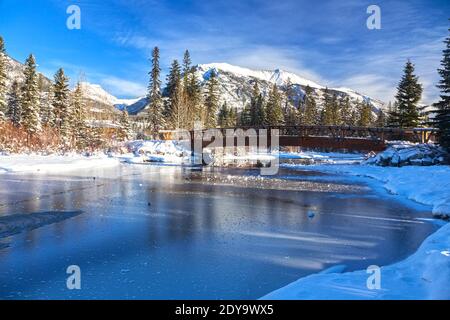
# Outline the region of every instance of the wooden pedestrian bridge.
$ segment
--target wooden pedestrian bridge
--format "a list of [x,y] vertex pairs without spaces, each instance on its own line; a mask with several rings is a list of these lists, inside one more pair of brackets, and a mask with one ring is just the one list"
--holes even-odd
[[[244,146],[267,145],[269,148],[277,145],[281,147],[292,147],[315,148],[335,150],[370,151],[376,152],[386,150],[386,141],[406,141],[420,143],[434,142],[436,139],[437,129],[433,128],[387,128],[367,127],[345,126],[314,126],[300,125],[298,126],[280,126],[246,127],[206,129],[191,131],[188,132],[192,144],[201,142],[202,148],[211,148],[237,146]],[[172,139],[176,136],[178,131],[164,130],[159,132],[164,139]]]

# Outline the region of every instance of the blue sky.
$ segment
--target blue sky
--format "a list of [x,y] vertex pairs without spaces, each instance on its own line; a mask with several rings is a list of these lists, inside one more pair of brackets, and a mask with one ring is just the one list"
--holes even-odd
[[[30,52],[35,54],[41,72],[51,77],[58,67],[63,67],[74,81],[80,77],[90,82],[98,83],[116,96],[126,98],[144,95],[148,81],[149,57],[151,49],[156,45],[161,49],[161,64],[164,73],[174,58],[181,59],[184,50],[189,48],[194,63],[226,62],[246,67],[267,69],[278,68],[285,69],[330,87],[348,87],[386,101],[392,99],[406,59],[410,58],[416,65],[416,71],[425,87],[424,102],[428,103],[436,99],[438,92],[434,87],[438,79],[437,71],[443,47],[442,41],[448,34],[450,11],[450,0],[381,1],[349,0],[332,1],[274,0],[116,0],[112,1],[90,0],[73,1],[55,0],[0,0],[0,35],[4,36],[8,54],[22,62]],[[66,28],[67,6],[77,4],[81,9],[81,30],[70,30]],[[366,27],[367,7],[376,3],[381,9],[381,30],[370,30]]]

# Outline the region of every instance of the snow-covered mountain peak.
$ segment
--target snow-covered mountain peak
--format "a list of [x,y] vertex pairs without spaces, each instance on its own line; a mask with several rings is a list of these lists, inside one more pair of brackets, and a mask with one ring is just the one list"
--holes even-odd
[[197,66],[197,70],[203,75],[213,69],[220,75],[221,72],[231,73],[236,76],[255,78],[261,80],[277,84],[277,85],[281,86],[285,84],[289,81],[293,84],[296,84],[304,86],[309,86],[313,88],[321,89],[325,87],[320,85],[315,82],[302,77],[294,73],[280,69],[270,70],[255,70],[243,67],[236,66],[226,63],[212,63],[208,64],[201,64]]
[[118,107],[119,109],[123,106],[127,106],[133,104],[141,98],[129,99],[121,99],[114,96],[105,90],[102,86],[98,84],[94,84],[87,82],[81,82],[81,86],[83,91],[84,96],[92,100],[102,103]]

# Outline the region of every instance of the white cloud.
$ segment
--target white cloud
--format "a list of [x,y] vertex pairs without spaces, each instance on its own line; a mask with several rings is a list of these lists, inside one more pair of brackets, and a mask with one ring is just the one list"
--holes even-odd
[[144,96],[146,92],[146,88],[143,84],[130,81],[111,76],[101,79],[101,84],[108,92],[112,92],[117,96],[122,96],[137,97]]

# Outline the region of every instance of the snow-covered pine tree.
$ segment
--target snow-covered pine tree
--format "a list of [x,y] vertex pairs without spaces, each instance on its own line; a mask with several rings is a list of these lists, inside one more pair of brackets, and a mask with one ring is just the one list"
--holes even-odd
[[71,108],[73,113],[73,134],[77,148],[82,149],[86,148],[89,144],[89,129],[91,129],[87,126],[86,119],[87,121],[86,106],[84,100],[83,88],[80,82],[78,82],[72,94],[71,104]]
[[54,92],[53,105],[53,109],[55,117],[55,123],[56,127],[60,132],[61,136],[66,144],[70,142],[73,126],[73,118],[72,105],[70,101],[69,79],[65,74],[63,69],[61,67],[56,73],[54,77],[53,94]]
[[31,54],[27,59],[25,63],[24,78],[25,79],[23,85],[21,99],[21,106],[22,110],[21,119],[21,124],[30,135],[37,133],[41,128],[39,113],[40,109],[39,104],[39,100],[38,77],[36,71],[36,62],[34,56]]
[[168,100],[165,107],[164,114],[166,125],[169,128],[175,129],[176,128],[183,128],[184,124],[186,115],[183,109],[182,94],[181,68],[177,60],[174,60],[171,65],[170,71],[167,77],[167,87]]
[[[435,125],[440,129],[439,138],[439,143],[448,150],[450,151],[450,36],[448,36],[444,42],[445,43],[445,47],[443,51],[443,57],[441,61],[441,68],[437,70],[441,78],[437,87],[440,89],[440,101],[434,104],[436,110]],[[450,27],[449,30],[450,33]]]
[[21,86],[18,82],[17,80],[14,80],[11,87],[8,100],[8,110],[6,115],[10,120],[16,127],[20,126],[21,120]]
[[283,111],[282,106],[282,101],[280,93],[276,84],[273,84],[269,93],[268,99],[266,107],[266,119],[268,125],[283,125],[284,121]]
[[217,77],[215,70],[211,70],[206,86],[205,107],[205,128],[215,128],[217,125],[217,113],[219,106],[219,96],[218,85],[219,85]]
[[125,110],[124,110],[121,112],[120,123],[119,138],[124,141],[131,139],[133,134],[131,128],[131,124],[130,124],[128,112]]
[[152,68],[150,72],[149,71],[150,79],[148,89],[148,98],[149,102],[148,115],[149,130],[150,130],[152,134],[156,134],[164,127],[163,110],[163,103],[161,91],[161,86],[160,75],[161,71],[159,63],[160,56],[160,52],[158,47],[154,47],[151,60],[152,64]]
[[398,104],[399,126],[403,128],[408,127],[415,127],[419,124],[420,118],[418,107],[418,103],[421,99],[422,93],[422,85],[418,81],[418,77],[414,73],[414,66],[409,59],[404,68],[404,73],[401,80],[398,85],[397,90],[396,99]]
[[313,95],[313,89],[309,86],[305,87],[305,92],[303,104],[303,110],[302,114],[301,123],[304,125],[317,125],[319,122],[319,114],[314,96]]
[[3,39],[0,35],[0,120],[6,120],[7,104],[7,89],[6,82],[7,78],[6,67],[6,53]]

